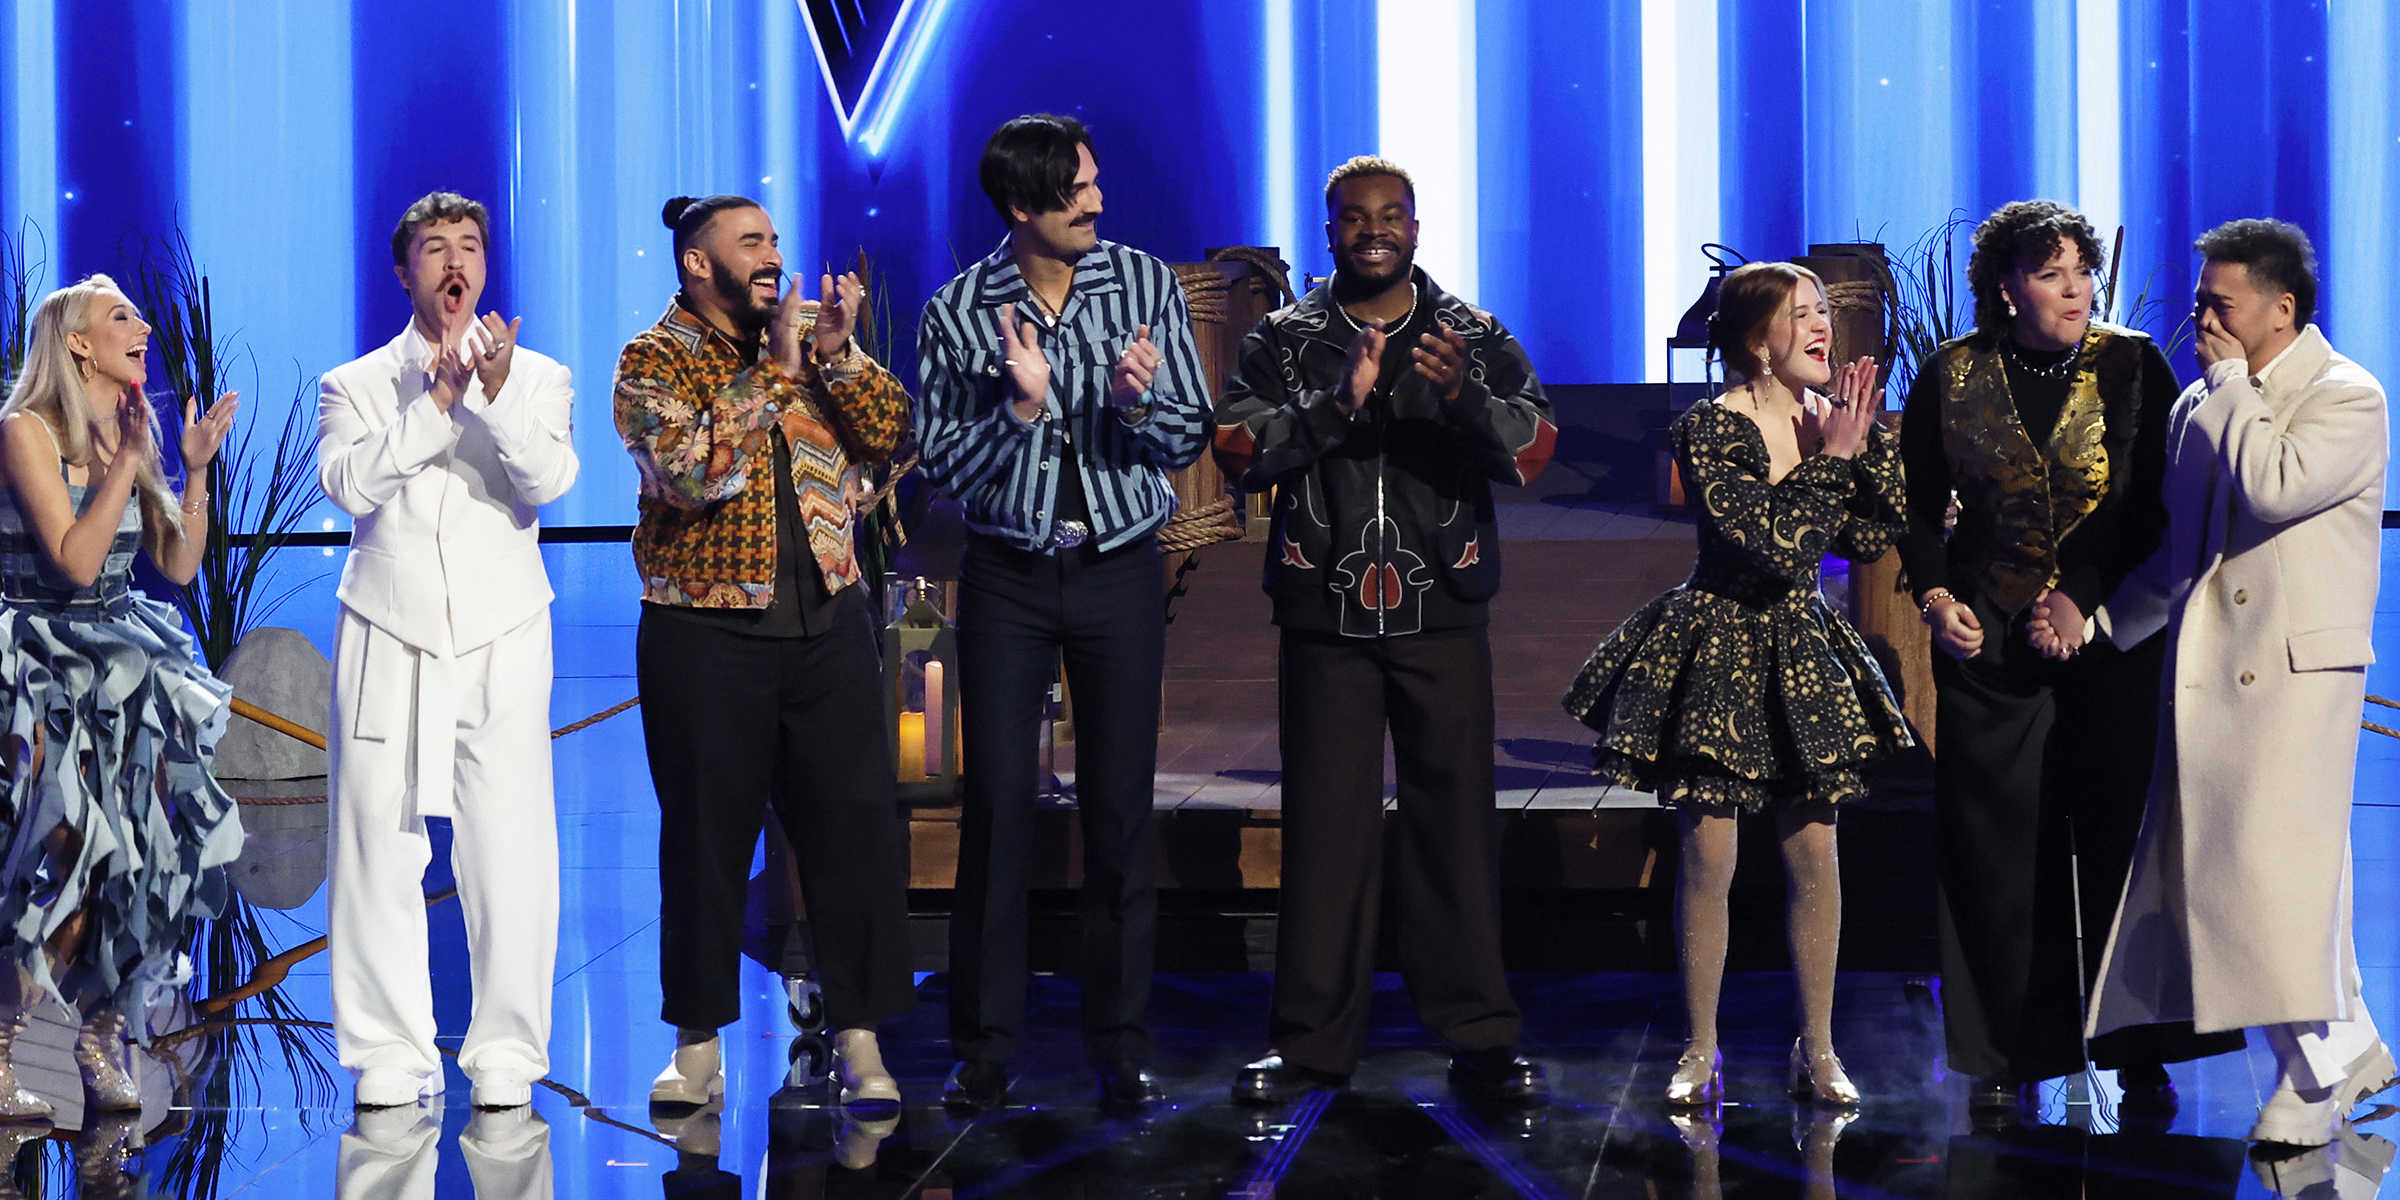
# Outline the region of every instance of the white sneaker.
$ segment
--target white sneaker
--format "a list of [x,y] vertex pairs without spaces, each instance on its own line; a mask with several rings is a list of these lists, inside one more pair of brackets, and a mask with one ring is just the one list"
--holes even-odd
[[678,1045],[668,1065],[656,1079],[650,1097],[652,1104],[679,1104],[702,1105],[724,1093],[720,1038],[712,1037],[704,1041]]
[[2379,1040],[2353,1063],[2345,1080],[2334,1087],[2299,1090],[2284,1076],[2262,1109],[2248,1140],[2302,1146],[2323,1146],[2333,1141],[2349,1112],[2362,1100],[2393,1085],[2396,1065],[2389,1048]]
[[841,1106],[867,1102],[900,1102],[901,1093],[896,1082],[882,1064],[876,1032],[868,1027],[841,1030],[835,1035],[833,1055],[834,1063],[833,1077],[838,1089]]
[[472,1107],[485,1110],[512,1109],[530,1105],[532,1082],[508,1075],[497,1075],[475,1080],[471,1090]]
[[368,1068],[359,1074],[355,1087],[355,1106],[362,1108],[388,1108],[414,1105],[420,1100],[442,1092],[442,1080],[438,1073],[428,1076],[393,1067]]

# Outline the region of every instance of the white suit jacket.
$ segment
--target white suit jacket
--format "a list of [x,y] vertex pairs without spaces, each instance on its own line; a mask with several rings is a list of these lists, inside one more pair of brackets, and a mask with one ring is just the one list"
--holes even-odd
[[479,379],[446,414],[430,398],[427,367],[435,352],[411,325],[389,344],[323,376],[318,423],[319,478],[326,495],[355,518],[352,546],[337,593],[343,605],[407,645],[453,655],[483,646],[533,616],[553,599],[538,545],[538,507],[567,493],[580,466],[571,442],[572,377],[563,364],[520,346],[499,398],[485,398]]

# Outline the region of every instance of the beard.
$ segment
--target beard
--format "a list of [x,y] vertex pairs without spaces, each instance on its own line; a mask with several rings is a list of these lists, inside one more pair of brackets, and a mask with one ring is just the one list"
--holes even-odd
[[726,263],[711,256],[710,287],[733,319],[745,328],[753,331],[765,328],[774,314],[775,306],[773,302],[759,300],[752,290],[753,283],[762,278],[771,278],[773,273],[765,272],[749,277],[741,277]]
[[1346,249],[1337,259],[1337,273],[1346,290],[1357,295],[1375,294],[1409,280],[1413,272],[1414,248],[1395,242],[1388,244],[1395,253],[1384,267],[1372,271],[1356,262],[1353,251]]

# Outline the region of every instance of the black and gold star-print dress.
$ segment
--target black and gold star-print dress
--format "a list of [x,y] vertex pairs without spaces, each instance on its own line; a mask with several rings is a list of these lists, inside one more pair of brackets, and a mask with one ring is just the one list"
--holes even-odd
[[1563,698],[1566,711],[1598,733],[1594,775],[1627,788],[1655,792],[1665,805],[1727,806],[1755,812],[1773,805],[1828,805],[1863,796],[1862,767],[1913,741],[1880,668],[1853,627],[1826,602],[1819,584],[1825,554],[1863,563],[1880,557],[1903,527],[1904,486],[1896,439],[1878,426],[1856,459],[1811,456],[1770,484],[1769,451],[1750,418],[1707,399],[1675,421],[1669,436],[1698,517],[1698,554],[1690,579],[1645,605],[1598,645]]

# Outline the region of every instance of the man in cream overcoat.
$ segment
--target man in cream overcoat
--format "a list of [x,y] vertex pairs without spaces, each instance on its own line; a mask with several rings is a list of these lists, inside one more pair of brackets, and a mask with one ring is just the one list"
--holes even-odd
[[444,1089],[431,996],[422,881],[430,856],[426,817],[453,821],[452,860],[469,938],[474,1006],[458,1059],[480,1108],[523,1106],[546,1069],[559,898],[549,721],[552,662],[549,585],[538,545],[537,507],[565,494],[579,472],[571,441],[571,379],[562,364],[515,345],[516,325],[474,313],[485,281],[489,220],[480,203],[437,192],[409,207],[393,237],[395,269],[415,311],[410,325],[388,345],[324,375],[318,423],[320,484],[356,522],[340,586],[330,746],[329,931],[334,1022],[339,1062],[357,1077],[356,1104],[369,1108],[412,1103]]
[[2311,318],[2317,285],[2307,236],[2281,221],[2243,220],[2214,229],[2197,243],[2206,260],[2196,295],[2197,352],[2206,374],[2180,397],[2170,422],[2166,546],[2106,606],[2111,638],[2130,645],[2165,620],[2169,637],[2160,756],[2140,843],[2092,1004],[2088,1031],[2187,1019],[2201,1032],[2260,1026],[2282,1070],[2251,1139],[2314,1146],[2330,1141],[2353,1104],[2391,1084],[2395,1065],[2362,1001],[2352,936],[2350,806],[2378,580],[2387,445],[2385,395],[2370,373],[2336,353]]

